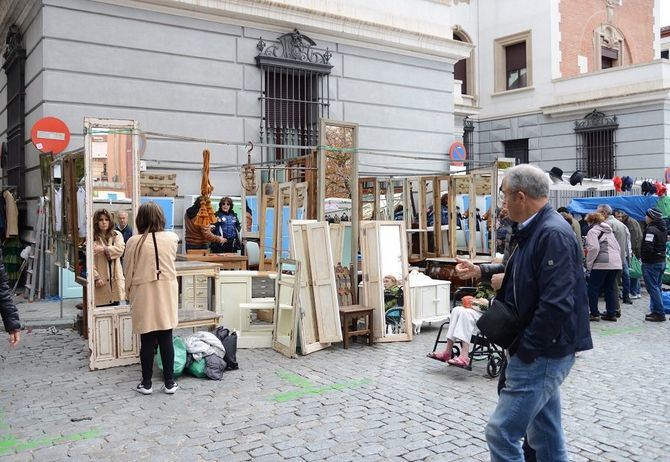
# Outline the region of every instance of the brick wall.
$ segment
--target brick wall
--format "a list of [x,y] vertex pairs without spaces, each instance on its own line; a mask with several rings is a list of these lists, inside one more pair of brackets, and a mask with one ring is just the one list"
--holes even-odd
[[[602,24],[607,23],[607,0],[561,0],[559,5],[561,42],[560,41],[561,59],[560,68],[562,77],[577,76],[580,72],[578,65],[578,55],[586,56],[588,60],[588,71],[592,72],[598,69],[597,60],[600,58],[595,56],[594,43],[594,31]],[[654,0],[624,0],[622,6],[615,6],[611,24],[621,31],[625,38],[624,65],[647,62],[653,60],[653,46],[654,40],[653,31],[654,21],[653,14]]]

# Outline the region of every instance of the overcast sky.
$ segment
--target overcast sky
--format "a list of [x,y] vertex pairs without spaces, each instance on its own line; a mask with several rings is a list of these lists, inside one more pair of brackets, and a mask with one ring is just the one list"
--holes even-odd
[[660,3],[660,7],[661,27],[670,25],[670,0],[661,0]]

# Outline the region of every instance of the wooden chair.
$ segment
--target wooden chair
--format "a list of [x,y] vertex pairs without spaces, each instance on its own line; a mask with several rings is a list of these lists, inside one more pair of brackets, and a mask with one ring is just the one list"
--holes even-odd
[[[343,336],[343,345],[346,350],[349,345],[349,338],[357,336],[367,336],[367,341],[368,345],[373,345],[374,339],[373,308],[366,307],[358,304],[352,305],[353,298],[352,294],[350,273],[348,269],[338,264],[335,269],[336,284],[338,297],[339,309],[341,323]],[[361,318],[365,319],[365,327],[361,329],[358,328],[358,323]]]

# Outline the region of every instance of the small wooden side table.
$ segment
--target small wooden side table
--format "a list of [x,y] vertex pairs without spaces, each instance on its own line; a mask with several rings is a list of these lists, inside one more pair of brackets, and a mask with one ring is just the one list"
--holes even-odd
[[[343,343],[344,349],[347,349],[349,345],[349,339],[354,336],[363,335],[368,337],[368,345],[372,345],[374,341],[373,316],[373,308],[366,307],[361,305],[350,305],[348,306],[341,306],[339,310],[343,335]],[[358,319],[366,317],[366,327],[359,330],[357,326]]]

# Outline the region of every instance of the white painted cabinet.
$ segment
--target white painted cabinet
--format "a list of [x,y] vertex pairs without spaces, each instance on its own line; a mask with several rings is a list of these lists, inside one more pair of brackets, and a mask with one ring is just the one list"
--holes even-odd
[[272,272],[246,271],[236,271],[229,270],[220,272],[219,284],[221,299],[217,312],[222,316],[221,321],[223,326],[238,332],[238,348],[266,348],[272,346],[272,332],[274,328],[274,311],[275,307],[274,298],[276,273]]
[[419,333],[423,323],[443,322],[449,319],[450,315],[450,281],[436,280],[414,270],[409,276],[410,295],[412,300],[412,305],[413,311],[412,322],[415,333]]

